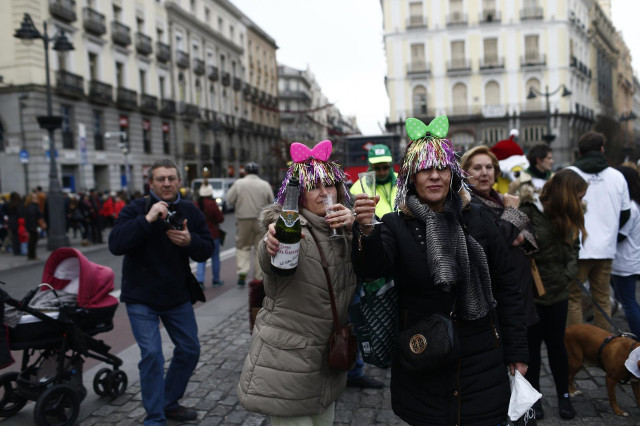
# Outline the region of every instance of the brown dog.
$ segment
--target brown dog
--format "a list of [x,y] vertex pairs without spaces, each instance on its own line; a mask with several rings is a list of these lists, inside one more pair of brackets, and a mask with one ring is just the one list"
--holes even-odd
[[598,327],[587,324],[568,325],[565,332],[565,344],[568,355],[569,383],[569,392],[572,397],[583,393],[575,389],[574,378],[583,365],[583,361],[587,361],[603,368],[606,373],[606,386],[611,407],[617,415],[627,416],[629,415],[618,407],[615,391],[615,387],[618,382],[633,377],[631,383],[637,405],[640,406],[640,392],[639,388],[640,382],[625,368],[625,363],[631,351],[640,345],[633,339],[625,337],[615,337],[603,347],[598,361],[598,353],[603,342],[613,334]]

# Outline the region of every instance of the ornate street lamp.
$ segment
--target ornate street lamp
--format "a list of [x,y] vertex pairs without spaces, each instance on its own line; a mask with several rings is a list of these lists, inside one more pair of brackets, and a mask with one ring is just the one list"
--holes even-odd
[[557,89],[550,93],[547,86],[545,86],[545,93],[539,91],[533,87],[530,87],[530,90],[527,99],[533,99],[539,96],[544,96],[546,99],[547,128],[547,134],[543,135],[542,138],[544,140],[549,144],[555,139],[555,135],[551,134],[551,115],[549,97],[555,94],[561,90],[559,89],[563,89],[561,96],[564,97],[570,96],[573,93],[562,83]]
[[625,146],[624,150],[625,154],[625,160],[623,161],[628,161],[631,153],[631,148],[629,145],[629,130],[628,121],[633,120],[637,118],[636,114],[632,111],[627,112],[629,113],[624,113],[620,115],[619,121],[624,122],[626,127],[625,132]]
[[29,14],[25,13],[20,28],[15,30],[14,36],[26,42],[30,42],[35,39],[41,39],[44,45],[45,55],[46,89],[47,115],[37,117],[40,127],[48,131],[49,143],[50,170],[49,175],[49,189],[47,197],[49,220],[47,248],[51,250],[70,245],[66,230],[66,216],[63,196],[58,178],[55,150],[54,130],[61,127],[62,117],[53,115],[52,108],[49,60],[49,43],[53,41],[53,49],[60,52],[74,50],[73,46],[61,30],[56,36],[50,38],[47,33],[47,22],[43,21],[43,33],[38,32]]

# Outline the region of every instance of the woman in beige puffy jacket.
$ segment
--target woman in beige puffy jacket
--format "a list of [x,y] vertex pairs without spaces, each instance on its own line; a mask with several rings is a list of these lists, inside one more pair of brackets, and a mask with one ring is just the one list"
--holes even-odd
[[[264,283],[265,296],[262,307],[257,316],[250,347],[244,366],[237,391],[240,404],[249,411],[270,415],[272,425],[332,425],[334,420],[335,402],[346,386],[346,371],[335,371],[328,368],[328,341],[333,328],[333,320],[327,282],[322,268],[320,254],[312,232],[325,255],[341,324],[346,324],[348,319],[347,309],[357,285],[350,259],[352,213],[345,205],[348,192],[344,184],[345,176],[339,164],[327,161],[331,150],[330,142],[323,140],[322,144],[327,152],[320,156],[315,148],[315,154],[297,161],[295,156],[275,203],[263,209],[259,220],[266,234],[259,247],[260,264],[265,274]],[[299,261],[295,274],[287,276],[275,276],[270,268],[270,258],[278,251],[274,225],[281,211],[286,184],[294,172],[300,177],[300,193],[299,204],[302,233]],[[328,192],[337,201],[331,214],[325,214],[323,200]],[[328,239],[333,228],[344,236],[340,239]]]

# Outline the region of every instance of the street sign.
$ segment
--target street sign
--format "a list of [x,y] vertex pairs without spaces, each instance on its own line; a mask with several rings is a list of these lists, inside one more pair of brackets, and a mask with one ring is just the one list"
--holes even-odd
[[21,150],[19,153],[19,159],[20,163],[24,164],[28,164],[29,162],[29,155],[27,150]]

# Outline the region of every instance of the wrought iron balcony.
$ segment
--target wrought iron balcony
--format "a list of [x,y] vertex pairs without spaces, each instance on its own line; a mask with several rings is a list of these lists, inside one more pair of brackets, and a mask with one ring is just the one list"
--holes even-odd
[[467,14],[459,12],[455,12],[448,15],[447,16],[447,26],[449,27],[454,26],[458,26],[467,25],[468,21]]
[[84,94],[83,76],[77,75],[64,70],[59,70],[56,74],[56,85],[58,93],[62,95],[68,96],[74,98],[82,98]]
[[423,16],[410,16],[407,20],[406,27],[410,29],[411,28],[426,28],[427,26],[426,18]]
[[171,58],[170,47],[169,45],[159,41],[157,42],[156,43],[156,58],[159,62],[164,63],[165,63],[169,62]]
[[176,113],[176,105],[175,101],[168,99],[161,99],[160,104],[160,114],[166,116],[174,116]]
[[223,72],[222,75],[222,84],[225,86],[229,86],[231,82],[231,78],[230,73],[226,72]]
[[233,80],[233,90],[238,91],[240,91],[242,88],[242,81],[240,78],[236,77],[234,77]]
[[424,61],[413,61],[407,64],[407,74],[426,74],[430,73],[430,64]]
[[189,67],[189,54],[186,52],[178,49],[177,51],[176,49],[176,63],[178,67],[185,69]]
[[209,65],[208,68],[207,77],[208,75],[209,80],[213,81],[217,81],[219,79],[219,75],[218,68],[212,65]]
[[471,64],[469,59],[463,59],[465,58],[461,59],[454,59],[450,61],[448,61],[448,65],[447,68],[449,72],[463,72],[470,71],[471,69]]
[[83,10],[83,26],[86,31],[99,36],[106,34],[106,21],[104,15],[86,6]]
[[117,21],[112,21],[111,25],[112,37],[112,41],[115,43],[125,47],[131,44],[131,38],[130,29],[128,26]]
[[504,69],[504,57],[486,57],[482,59],[481,58],[479,66],[480,70],[499,69]]
[[123,87],[117,87],[116,94],[116,102],[119,107],[130,110],[137,108],[137,92]]
[[250,102],[252,99],[251,93],[252,89],[251,90],[251,85],[247,83],[245,83],[243,89],[243,94],[245,101],[246,101]]
[[203,60],[196,58],[194,58],[193,65],[193,72],[197,75],[204,75],[205,71],[205,65]]
[[50,0],[49,6],[49,10],[52,16],[53,16],[68,23],[74,22],[77,20],[76,9],[76,4],[75,0]]
[[178,106],[178,113],[182,115],[186,119],[197,119],[201,117],[199,108],[197,105],[189,104],[184,102],[180,102]]
[[521,56],[521,67],[533,67],[542,66],[546,65],[546,54],[526,54],[525,56]]
[[135,43],[136,51],[140,54],[146,56],[151,54],[153,50],[152,45],[152,41],[150,37],[138,31],[135,35]]
[[520,14],[520,19],[523,20],[539,20],[543,19],[543,11],[542,7],[527,7],[529,8],[525,8],[521,9]]
[[501,12],[496,10],[483,10],[479,15],[479,22],[483,24],[494,23],[500,23],[501,21]]
[[95,80],[91,80],[89,83],[89,100],[92,102],[102,104],[110,104],[113,100],[113,90],[112,85]]
[[154,113],[158,111],[158,101],[157,97],[151,95],[145,94],[141,94],[140,99],[140,109],[144,112]]

